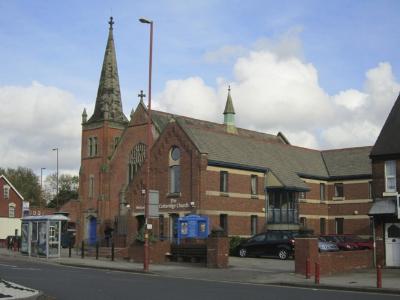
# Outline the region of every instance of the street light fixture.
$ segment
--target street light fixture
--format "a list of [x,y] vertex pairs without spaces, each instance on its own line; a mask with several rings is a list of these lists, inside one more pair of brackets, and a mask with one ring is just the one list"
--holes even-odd
[[57,185],[56,192],[56,208],[58,208],[58,201],[59,185],[59,159],[58,154],[59,150],[58,147],[51,150],[56,151],[57,155],[57,166],[56,177],[57,175],[56,182],[56,187]]
[[41,180],[40,185],[41,188],[40,199],[41,197],[39,205],[41,207],[43,203],[42,204],[43,197],[42,192],[43,194],[42,178],[43,174],[43,170],[47,169],[43,167],[41,167],[41,173],[40,182]]
[[144,18],[140,18],[139,21],[145,24],[150,24],[150,36],[149,59],[149,67],[148,90],[148,107],[147,130],[147,146],[146,150],[147,164],[147,168],[146,176],[147,174],[146,182],[147,188],[145,200],[145,217],[144,240],[144,257],[143,270],[148,273],[149,269],[149,235],[148,230],[149,208],[150,186],[150,147],[152,142],[151,129],[151,95],[152,90],[151,86],[152,82],[152,61],[153,39],[153,21]]

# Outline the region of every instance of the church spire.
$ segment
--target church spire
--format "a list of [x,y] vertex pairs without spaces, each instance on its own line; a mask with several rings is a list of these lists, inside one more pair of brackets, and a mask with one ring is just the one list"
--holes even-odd
[[227,132],[230,133],[236,134],[237,132],[237,130],[235,124],[235,113],[232,100],[231,93],[231,89],[229,85],[228,90],[228,94],[225,109],[223,115],[224,113],[224,125],[226,125]]
[[121,98],[119,80],[113,34],[113,26],[114,24],[113,17],[110,17],[109,26],[109,33],[100,77],[94,112],[88,122],[93,122],[102,121],[106,119],[110,121],[126,123],[127,119],[123,112]]

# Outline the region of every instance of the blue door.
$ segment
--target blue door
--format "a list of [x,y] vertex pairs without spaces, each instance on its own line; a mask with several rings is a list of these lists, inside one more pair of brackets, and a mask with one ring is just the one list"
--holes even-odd
[[96,228],[97,222],[96,218],[92,217],[91,217],[89,221],[89,243],[90,245],[94,245],[96,242]]

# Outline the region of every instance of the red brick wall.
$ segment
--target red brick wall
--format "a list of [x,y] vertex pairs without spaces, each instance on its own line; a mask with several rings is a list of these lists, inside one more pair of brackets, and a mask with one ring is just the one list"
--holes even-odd
[[[150,247],[149,251],[150,255],[150,263],[160,264],[166,262],[167,258],[166,254],[170,252],[171,246],[169,241],[158,241],[156,242],[150,243]],[[136,262],[143,262],[144,252],[144,244],[140,243],[134,243],[129,246],[128,252],[129,258]]]
[[207,268],[228,268],[229,260],[229,238],[225,237],[211,237],[207,239]]
[[297,238],[295,244],[295,273],[306,275],[306,261],[308,257],[310,260],[310,274],[313,275],[315,270],[315,263],[320,263],[320,275],[329,275],[337,273],[342,273],[348,271],[353,271],[357,269],[369,268],[373,267],[373,250],[343,251],[319,253],[318,250],[317,238],[311,238],[307,239],[303,238]]

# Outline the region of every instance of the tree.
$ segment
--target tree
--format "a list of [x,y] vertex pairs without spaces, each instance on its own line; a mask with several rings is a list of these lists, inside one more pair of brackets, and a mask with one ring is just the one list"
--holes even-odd
[[[62,206],[65,203],[72,199],[78,199],[78,192],[79,178],[78,176],[74,176],[67,174],[62,174],[59,176],[58,185],[59,191],[57,196],[55,192],[53,198],[48,204],[48,207],[56,207],[58,202],[58,206]],[[54,173],[47,176],[45,181],[46,185],[50,188],[50,190],[57,191],[57,175],[58,174]]]
[[31,205],[40,205],[41,190],[38,176],[34,173],[32,169],[21,167],[16,168],[18,169],[9,168],[5,169],[0,167],[0,174],[4,174],[7,178],[23,197],[25,201],[29,201]]

